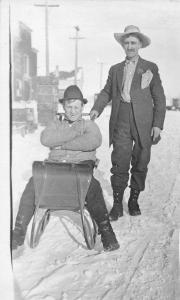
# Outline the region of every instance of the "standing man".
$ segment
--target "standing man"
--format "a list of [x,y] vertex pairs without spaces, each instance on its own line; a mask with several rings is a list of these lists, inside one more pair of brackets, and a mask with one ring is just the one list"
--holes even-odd
[[111,157],[112,164],[111,173],[112,173],[111,180],[114,201],[112,209],[109,216],[111,221],[116,220],[123,215],[123,208],[122,203],[124,191],[127,186],[129,177],[129,168],[131,173],[130,184],[131,189],[128,204],[129,214],[133,216],[140,215],[141,213],[138,203],[139,193],[145,189],[145,181],[147,173],[147,167],[150,160],[151,145],[157,143],[160,139],[160,134],[163,127],[166,106],[164,92],[156,64],[143,59],[139,56],[139,49],[147,47],[150,43],[150,39],[145,35],[140,32],[139,28],[133,25],[129,25],[125,29],[123,33],[115,33],[114,36],[117,41],[124,49],[126,56],[124,61],[115,65],[110,68],[109,75],[106,83],[99,95],[90,113],[92,119],[96,119],[102,112],[109,101],[112,100],[112,109],[110,118],[109,131],[110,145],[113,144],[113,149]]
[[[50,149],[48,160],[54,162],[64,162],[77,164],[80,163],[88,164],[93,169],[95,165],[96,157],[96,149],[101,145],[102,137],[98,126],[90,120],[86,120],[82,118],[82,114],[84,106],[88,101],[84,98],[81,91],[75,84],[67,88],[64,93],[64,98],[59,100],[63,107],[65,114],[64,120],[54,120],[41,132],[41,143]],[[93,175],[92,177],[85,201],[87,209],[95,221],[98,227],[98,231],[101,236],[101,240],[105,251],[112,251],[118,249],[119,245],[109,220],[108,212],[104,200],[102,189],[98,180]],[[21,198],[13,232],[12,248],[15,249],[24,244],[25,237],[28,225],[35,211],[35,191],[33,177],[31,177],[25,188]]]

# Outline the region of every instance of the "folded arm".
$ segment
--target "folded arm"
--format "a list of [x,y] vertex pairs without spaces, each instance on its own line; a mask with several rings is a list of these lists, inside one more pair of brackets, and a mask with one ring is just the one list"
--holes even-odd
[[85,126],[83,134],[75,137],[70,141],[65,142],[61,147],[61,149],[65,150],[84,151],[92,151],[96,149],[101,145],[102,141],[102,137],[99,129],[97,125],[97,124],[92,121],[86,121],[85,124]]
[[51,123],[42,131],[40,139],[42,144],[45,146],[50,148],[60,146],[64,143],[70,141],[75,138],[78,134],[78,132],[72,127],[67,126],[65,123],[58,121],[54,121]]

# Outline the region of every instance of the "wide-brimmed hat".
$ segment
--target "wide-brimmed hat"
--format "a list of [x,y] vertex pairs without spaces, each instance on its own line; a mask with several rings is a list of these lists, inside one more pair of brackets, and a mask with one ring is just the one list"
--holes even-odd
[[140,32],[140,30],[137,26],[131,25],[127,25],[129,26],[126,26],[123,33],[114,33],[114,36],[118,43],[120,43],[123,47],[123,42],[125,37],[127,37],[132,34],[133,35],[137,36],[141,42],[142,44],[142,48],[144,48],[148,46],[151,42],[150,38]]
[[67,87],[64,93],[64,97],[61,99],[58,100],[60,101],[58,102],[63,103],[63,101],[75,99],[80,100],[85,104],[88,102],[87,99],[83,98],[83,95],[81,91],[78,86],[74,85],[70,85],[72,86]]

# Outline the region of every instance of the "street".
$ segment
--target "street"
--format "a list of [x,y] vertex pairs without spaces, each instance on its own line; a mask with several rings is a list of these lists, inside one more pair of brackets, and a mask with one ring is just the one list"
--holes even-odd
[[[98,237],[94,250],[87,250],[79,225],[80,221],[77,217],[71,214],[65,214],[59,213],[51,218],[38,246],[32,250],[28,247],[28,236],[24,248],[14,257],[14,273],[18,287],[16,299],[20,299],[19,292],[23,300],[58,300],[80,300],[93,299],[114,300],[118,299],[131,300],[177,300],[180,296],[178,289],[179,245],[180,204],[180,113],[167,111],[165,126],[160,143],[152,148],[152,157],[147,178],[146,189],[140,196],[140,204],[142,215],[137,217],[130,217],[127,212],[128,188],[125,194],[124,205],[124,216],[112,224],[121,248],[111,253],[103,252],[102,245]],[[38,133],[24,137],[14,136],[14,169],[18,160],[18,147],[22,148],[21,152],[27,162],[27,167],[15,171],[17,175],[14,179],[15,213],[18,205],[18,199],[30,174],[31,160],[42,158],[45,153],[38,146]],[[98,157],[100,161],[96,174],[101,182],[107,206],[109,210],[112,202],[112,193],[109,180],[110,158],[111,149],[108,148],[108,129],[109,109],[108,107],[97,122],[103,130],[103,145],[98,151]],[[32,146],[31,154],[28,162],[26,155],[30,142]]]

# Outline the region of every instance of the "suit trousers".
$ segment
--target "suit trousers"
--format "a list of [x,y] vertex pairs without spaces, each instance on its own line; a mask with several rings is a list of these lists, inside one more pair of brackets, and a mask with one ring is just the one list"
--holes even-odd
[[[27,229],[27,227],[34,213],[35,209],[35,193],[34,182],[33,177],[31,177],[28,182],[22,195],[20,201],[19,209],[17,215],[15,225],[15,230],[17,227],[21,229],[22,235],[22,240],[24,239]],[[98,224],[106,220],[108,216],[108,212],[106,207],[102,190],[101,186],[98,180],[92,176],[92,178],[86,197],[85,201],[85,205],[93,218],[96,222]],[[85,161],[80,163],[88,163],[93,169],[94,165],[94,162],[92,161]]]
[[117,122],[114,130],[113,139],[113,150],[111,156],[112,165],[111,172],[112,174],[111,179],[111,183],[113,191],[117,191],[124,190],[128,184],[129,177],[129,173],[131,173],[130,183],[130,187],[139,191],[143,191],[145,187],[145,181],[147,173],[148,168],[147,167],[150,160],[151,145],[147,146],[142,146],[140,140],[135,121],[132,104],[131,103],[123,102],[121,100],[120,104]]

